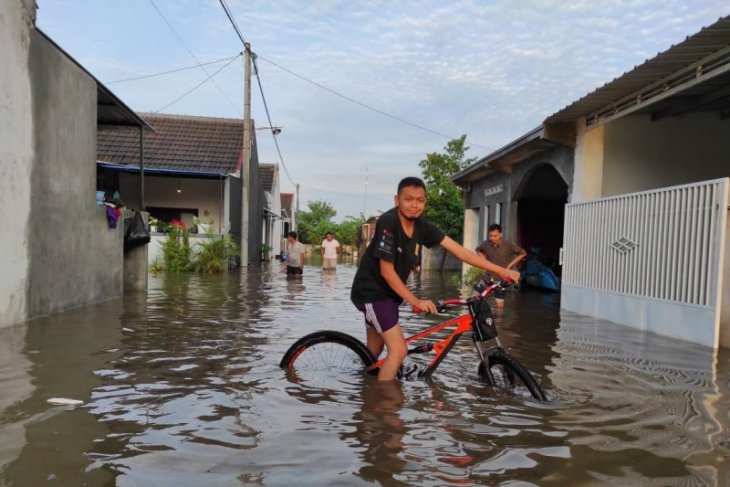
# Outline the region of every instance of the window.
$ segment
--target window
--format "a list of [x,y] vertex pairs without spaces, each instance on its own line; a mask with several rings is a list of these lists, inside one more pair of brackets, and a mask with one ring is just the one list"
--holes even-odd
[[494,223],[502,225],[502,203],[496,203],[495,210],[495,214]]

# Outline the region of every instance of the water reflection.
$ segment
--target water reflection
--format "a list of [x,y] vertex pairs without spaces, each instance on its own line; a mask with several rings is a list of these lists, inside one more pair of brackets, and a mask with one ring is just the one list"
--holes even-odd
[[342,435],[344,440],[353,439],[349,443],[359,454],[361,465],[356,474],[364,480],[382,482],[387,481],[389,485],[408,485],[396,479],[403,473],[405,465],[403,438],[407,431],[406,422],[400,417],[405,398],[402,384],[397,382],[384,383],[374,380],[369,380],[363,384],[359,410],[353,415],[354,433]]
[[[503,344],[539,376],[552,402],[543,405],[523,396],[495,391],[479,380],[475,354],[469,339],[461,340],[429,383],[417,381],[383,385],[367,377],[353,376],[320,385],[291,378],[277,367],[284,350],[297,338],[316,329],[338,329],[364,338],[362,319],[348,300],[354,267],[340,264],[334,273],[308,265],[302,279],[288,280],[277,265],[230,276],[152,276],[149,293],[72,311],[0,331],[0,485],[336,485],[608,485],[727,484],[729,480],[730,434],[729,350],[719,352],[568,313],[559,314],[556,295],[512,292],[497,319]],[[411,282],[432,299],[459,294],[451,277],[424,273]],[[414,316],[403,309],[404,329],[413,333],[444,318]],[[45,401],[53,396],[81,399],[86,403],[78,408],[51,406]]]

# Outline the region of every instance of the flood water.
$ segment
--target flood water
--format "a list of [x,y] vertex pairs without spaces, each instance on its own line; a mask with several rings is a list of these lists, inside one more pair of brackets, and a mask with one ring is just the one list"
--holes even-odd
[[[459,485],[559,486],[628,485],[730,485],[730,351],[717,351],[560,311],[556,294],[510,292],[500,323],[502,342],[538,376],[551,401],[544,405],[522,395],[496,391],[479,381],[475,352],[469,339],[463,339],[437,370],[431,383],[417,380],[388,385],[360,376],[319,384],[295,381],[277,366],[284,352],[295,339],[317,329],[340,329],[364,339],[364,325],[348,299],[355,267],[341,264],[336,274],[323,274],[315,267],[306,267],[304,278],[292,281],[268,269],[222,276],[151,276],[149,293],[66,312],[0,331],[0,485],[140,486],[343,485],[432,486]],[[420,296],[455,297],[459,292],[449,275],[425,274],[413,282]],[[407,333],[421,330],[439,318],[414,316],[403,309],[402,320]],[[54,406],[46,401],[53,397],[83,400],[81,406]]]

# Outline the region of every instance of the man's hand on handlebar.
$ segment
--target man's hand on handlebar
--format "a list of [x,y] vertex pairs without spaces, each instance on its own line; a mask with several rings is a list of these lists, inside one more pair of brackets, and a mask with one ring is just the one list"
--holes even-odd
[[417,305],[413,307],[413,311],[417,313],[424,312],[431,314],[438,313],[438,309],[436,305],[430,300],[419,300]]
[[499,275],[502,279],[507,281],[511,283],[515,283],[519,282],[520,277],[520,273],[518,271],[512,270],[504,270],[506,271]]

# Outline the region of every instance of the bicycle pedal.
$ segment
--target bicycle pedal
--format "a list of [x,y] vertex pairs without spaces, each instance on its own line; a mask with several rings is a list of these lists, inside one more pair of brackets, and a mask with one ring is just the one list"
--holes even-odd
[[419,367],[415,364],[409,364],[411,365],[401,366],[397,375],[398,379],[405,380],[409,380],[419,378],[421,374]]

